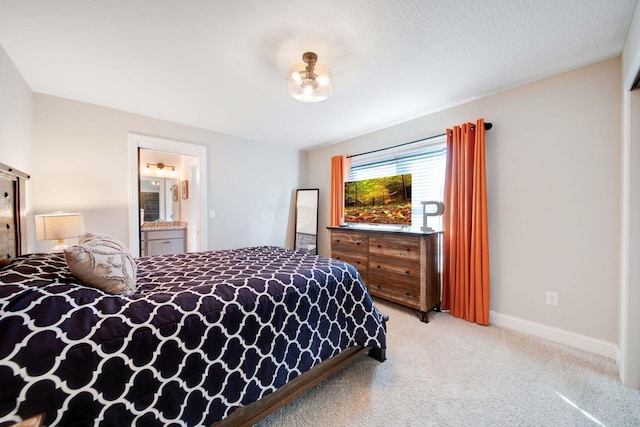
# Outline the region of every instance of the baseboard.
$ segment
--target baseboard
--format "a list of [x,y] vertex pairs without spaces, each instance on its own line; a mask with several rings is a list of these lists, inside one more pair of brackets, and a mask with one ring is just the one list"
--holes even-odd
[[618,366],[620,354],[619,349],[617,344],[597,339],[565,330],[545,325],[493,311],[490,311],[490,323],[494,325],[504,327],[566,345],[579,349],[601,355],[615,360]]

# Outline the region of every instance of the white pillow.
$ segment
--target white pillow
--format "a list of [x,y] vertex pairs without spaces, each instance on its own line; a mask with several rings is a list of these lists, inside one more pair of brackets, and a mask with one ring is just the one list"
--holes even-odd
[[73,275],[87,285],[100,289],[107,293],[129,295],[136,291],[136,265],[133,257],[122,243],[107,235],[95,233],[85,233],[79,240],[78,245],[65,249],[65,259]]

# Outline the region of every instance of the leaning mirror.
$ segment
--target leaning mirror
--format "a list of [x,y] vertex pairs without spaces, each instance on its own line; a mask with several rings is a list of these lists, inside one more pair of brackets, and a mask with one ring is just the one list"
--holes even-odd
[[318,211],[319,189],[298,189],[296,192],[296,211],[295,234],[295,249],[303,250],[313,254],[317,254],[318,217]]

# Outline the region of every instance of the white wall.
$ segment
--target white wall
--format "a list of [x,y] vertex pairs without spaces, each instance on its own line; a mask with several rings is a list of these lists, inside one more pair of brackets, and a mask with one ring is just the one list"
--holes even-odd
[[[59,210],[85,212],[86,230],[109,234],[126,243],[128,239],[128,133],[132,132],[209,146],[208,170],[209,208],[216,210],[216,218],[208,221],[208,249],[217,249],[266,244],[292,247],[293,240],[293,221],[291,209],[295,189],[305,185],[304,166],[305,154],[295,150],[261,143],[111,109],[42,94],[34,94],[32,188],[34,211],[38,213]],[[37,250],[47,250],[47,242],[38,242]]]
[[[491,266],[491,311],[612,343],[617,341],[618,283],[619,269],[621,100],[620,91],[620,62],[618,58],[523,86],[389,128],[309,152],[308,186],[320,188],[320,254],[329,254],[329,242],[326,230],[329,214],[330,156],[338,154],[354,154],[442,133],[448,127],[482,117],[495,125],[487,134],[487,173]],[[545,290],[558,291],[559,307],[545,305]]]
[[621,304],[627,304],[623,312],[626,316],[626,324],[621,325],[621,331],[624,335],[625,345],[621,350],[625,352],[625,368],[622,380],[626,385],[640,389],[640,241],[640,89],[628,94],[629,102],[627,106],[630,117],[635,118],[629,122],[629,143],[628,160],[629,164],[628,187],[628,204],[626,205],[628,217],[628,226],[626,230],[628,238],[628,250],[624,255],[626,259],[626,283],[621,288]]
[[[2,47],[0,45],[0,162],[26,173],[30,173],[32,169],[31,155],[32,139],[32,92]],[[35,230],[28,222],[27,227],[23,232],[28,246],[21,250],[26,253],[32,251],[35,243]],[[25,181],[26,197],[23,215],[28,217],[32,214],[31,181]]]
[[2,47],[0,45],[0,142],[1,162],[27,173],[31,170],[31,163],[30,159],[31,147],[32,107],[32,92]]
[[622,251],[620,293],[620,368],[623,384],[640,389],[640,187],[640,90],[628,91],[640,69],[640,7],[636,7],[631,26],[624,47],[622,58],[623,127],[622,178],[622,212],[621,245]]

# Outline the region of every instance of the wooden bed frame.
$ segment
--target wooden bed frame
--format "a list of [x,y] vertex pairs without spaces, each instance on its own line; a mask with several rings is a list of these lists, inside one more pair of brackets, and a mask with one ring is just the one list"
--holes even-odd
[[0,267],[7,264],[14,258],[22,254],[26,247],[26,233],[23,233],[21,226],[25,223],[25,188],[24,181],[30,179],[29,175],[0,162],[0,262]]
[[[241,426],[250,426],[297,398],[321,382],[368,352],[370,356],[381,362],[386,361],[386,354],[385,349],[366,347],[349,347],[336,356],[323,362],[289,382],[279,389],[265,397],[246,406],[237,409],[224,419],[213,424],[214,427]],[[15,257],[21,255],[26,248],[25,233],[22,232],[21,225],[25,223],[24,208],[24,180],[31,178],[28,174],[18,171],[0,162],[0,203],[4,203],[4,210],[13,213],[5,218],[0,218],[0,222],[4,222],[0,235],[0,266],[7,264]],[[23,421],[28,423],[32,419]],[[42,421],[41,417],[37,420]]]
[[214,427],[251,426],[267,416],[300,396],[324,380],[360,357],[368,351],[370,356],[383,363],[386,358],[386,354],[384,349],[364,347],[349,347],[336,356],[321,363],[310,370],[302,374],[271,394],[255,402],[234,411],[227,417],[213,424]]

